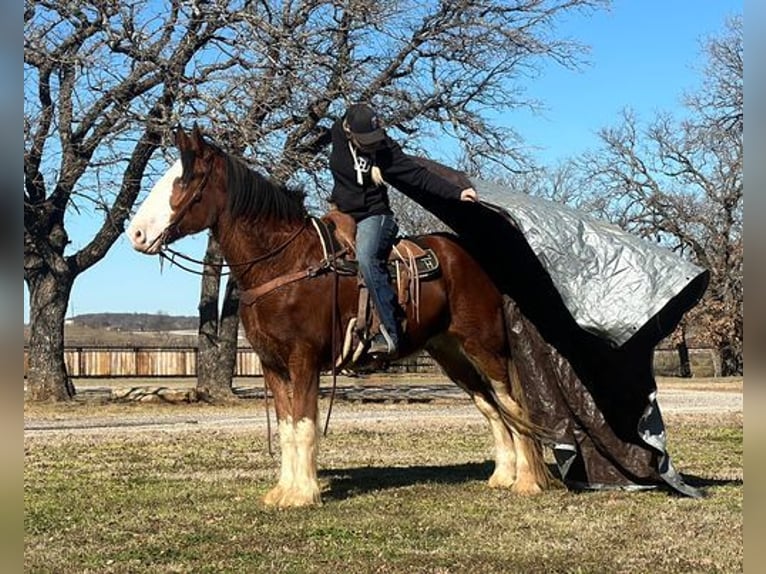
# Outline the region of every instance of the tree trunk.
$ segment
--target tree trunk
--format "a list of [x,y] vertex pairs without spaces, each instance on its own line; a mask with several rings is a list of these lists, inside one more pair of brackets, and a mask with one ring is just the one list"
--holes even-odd
[[219,365],[221,369],[220,380],[226,380],[227,389],[231,392],[233,379],[236,368],[239,322],[239,290],[235,279],[229,276],[224,297],[219,324]]
[[676,348],[679,359],[679,376],[683,378],[691,378],[692,374],[688,347],[686,341],[683,340],[676,345]]
[[207,250],[205,255],[199,309],[200,320],[199,329],[197,367],[197,389],[203,389],[214,398],[229,398],[233,397],[232,384],[236,361],[238,329],[238,293],[233,278],[229,280],[220,315],[218,308],[220,286],[222,257],[220,247],[214,238],[210,236]]
[[64,358],[64,323],[73,280],[69,278],[48,273],[36,275],[34,281],[28,281],[30,297],[30,318],[29,361],[27,377],[28,390],[26,398],[31,401],[69,401],[75,396],[75,389],[67,373]]
[[743,372],[743,365],[742,354],[731,344],[727,342],[718,349],[721,360],[721,374],[723,377],[741,375]]

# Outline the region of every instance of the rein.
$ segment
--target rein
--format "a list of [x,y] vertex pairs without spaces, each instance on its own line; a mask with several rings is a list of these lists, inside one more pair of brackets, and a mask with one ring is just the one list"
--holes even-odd
[[[326,247],[330,240],[325,223],[313,217],[310,219],[320,239],[324,257],[319,266],[310,266],[303,270],[280,276],[255,288],[240,291],[240,302],[251,306],[262,296],[284,285],[306,278],[316,277],[327,272],[333,272],[334,278],[332,289],[331,303],[332,309],[331,366],[332,385],[328,409],[324,426],[323,435],[327,435],[337,387],[337,373],[338,367],[336,357],[338,343],[337,338],[338,310],[338,291],[339,275],[336,266],[336,259],[344,254],[346,250],[337,251]],[[208,263],[176,251],[164,244],[181,217],[176,217],[156,239],[162,241],[162,249],[159,253],[160,261],[166,260],[183,270],[201,276],[213,274],[196,270],[177,262],[175,257],[202,266],[207,265],[221,269],[227,266],[231,269],[239,267],[249,267],[271,258],[278,254],[294,241],[307,227],[306,221],[281,244],[266,253],[247,261],[235,263]],[[268,389],[264,382],[264,393],[267,421],[268,453],[273,457],[271,425],[268,404]],[[192,199],[184,205],[183,215],[201,194],[201,186],[198,186]],[[215,275],[225,276],[230,275],[231,270]],[[168,257],[167,252],[171,253],[172,257]]]
[[[285,241],[266,253],[252,259],[246,261],[234,263],[206,263],[202,260],[191,257],[175,250],[163,244],[162,250],[159,253],[160,258],[169,261],[170,264],[175,265],[181,269],[196,275],[204,276],[209,274],[203,271],[199,271],[186,266],[175,261],[176,257],[185,261],[199,265],[204,267],[206,265],[220,269],[227,267],[230,269],[241,267],[248,267],[254,265],[271,258],[281,252],[301,234],[307,226],[304,221],[304,224],[288,237]],[[158,238],[167,237],[169,228],[177,224],[171,223],[162,233]],[[220,274],[224,276],[231,274],[231,270]],[[168,257],[164,252],[169,252],[173,257]]]

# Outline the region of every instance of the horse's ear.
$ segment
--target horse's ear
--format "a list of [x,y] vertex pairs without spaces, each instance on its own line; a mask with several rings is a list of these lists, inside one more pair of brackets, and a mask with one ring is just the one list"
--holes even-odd
[[175,131],[175,144],[178,149],[186,149],[189,145],[189,139],[182,126],[179,124]]
[[200,150],[203,148],[204,142],[202,133],[196,121],[195,121],[193,125],[191,138],[193,142],[195,150]]

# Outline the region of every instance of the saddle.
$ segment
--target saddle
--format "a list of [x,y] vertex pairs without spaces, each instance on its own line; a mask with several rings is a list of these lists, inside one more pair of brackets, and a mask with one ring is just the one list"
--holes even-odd
[[[359,298],[358,313],[346,330],[346,340],[341,358],[345,363],[350,347],[355,346],[354,363],[358,359],[369,336],[378,329],[379,321],[376,310],[370,305],[368,291],[358,271],[358,263],[355,256],[355,245],[356,223],[353,218],[336,210],[332,210],[320,219],[325,229],[320,235],[326,254],[335,254],[334,267],[337,273],[357,276],[359,281]],[[419,315],[420,293],[420,283],[438,276],[440,272],[439,262],[435,253],[429,248],[422,246],[413,238],[399,238],[394,245],[388,259],[389,274],[395,290],[400,307],[405,313],[408,305],[413,305],[413,316],[417,319]]]
[[[355,257],[355,245],[356,223],[353,218],[334,209],[321,218],[328,231],[327,235],[320,233],[328,253],[342,254],[335,262],[337,271],[342,274],[353,275],[358,275],[358,263]],[[436,255],[431,249],[420,246],[414,238],[399,238],[394,245],[388,259],[388,267],[391,278],[398,277],[404,273],[410,278],[424,280],[437,276],[439,272],[439,263]]]

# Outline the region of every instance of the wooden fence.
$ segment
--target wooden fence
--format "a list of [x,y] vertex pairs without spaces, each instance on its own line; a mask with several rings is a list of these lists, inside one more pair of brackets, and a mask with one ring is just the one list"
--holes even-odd
[[[145,377],[195,377],[197,364],[197,347],[164,348],[154,347],[103,347],[79,346],[65,348],[64,358],[69,376],[81,378]],[[234,376],[241,377],[255,377],[262,376],[261,362],[257,354],[250,347],[238,347]],[[427,354],[419,354],[404,360],[398,361],[389,368],[389,372],[432,372],[438,369],[435,362]],[[24,348],[24,375],[26,378],[28,367],[28,348]]]
[[[162,348],[154,347],[95,347],[79,346],[65,348],[65,361],[69,376],[83,378],[143,377],[196,377],[197,347]],[[693,377],[709,377],[720,376],[720,363],[716,352],[711,349],[690,349],[691,368]],[[439,366],[426,353],[420,353],[406,359],[395,362],[388,368],[388,372],[439,372]],[[255,377],[262,376],[261,360],[250,347],[240,347],[237,351],[235,377]],[[678,376],[680,368],[677,352],[657,349],[654,354],[654,372],[660,376]],[[26,378],[28,364],[28,348],[24,348],[24,374]]]

